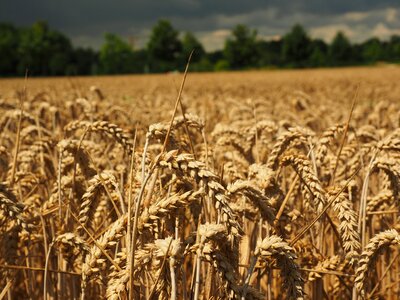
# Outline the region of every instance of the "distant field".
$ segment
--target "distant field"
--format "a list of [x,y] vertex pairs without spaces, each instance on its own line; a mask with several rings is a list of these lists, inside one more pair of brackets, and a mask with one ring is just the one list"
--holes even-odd
[[[301,70],[285,70],[209,73],[189,73],[185,90],[186,94],[202,92],[209,93],[220,91],[224,93],[241,96],[251,91],[251,97],[258,96],[263,93],[272,92],[276,89],[287,91],[304,88],[312,90],[316,90],[332,86],[341,85],[345,83],[356,85],[358,82],[367,86],[370,82],[378,86],[390,86],[400,78],[400,67],[394,66],[323,69]],[[86,88],[92,85],[99,86],[107,95],[119,97],[124,96],[138,97],[162,90],[173,94],[179,87],[181,74],[161,74],[159,75],[141,75],[86,77],[34,78],[29,79],[28,87],[32,92],[43,89],[60,91],[67,87],[84,92]],[[23,85],[23,80],[19,79],[0,79],[0,95],[6,95]]]
[[400,299],[400,263],[399,259],[400,133],[400,68],[392,66],[385,67],[189,74],[175,117],[171,120],[183,74],[55,78],[29,78],[26,85],[27,95],[23,93],[24,79],[1,79],[0,87],[0,295],[15,299],[172,299],[360,299],[365,298]]

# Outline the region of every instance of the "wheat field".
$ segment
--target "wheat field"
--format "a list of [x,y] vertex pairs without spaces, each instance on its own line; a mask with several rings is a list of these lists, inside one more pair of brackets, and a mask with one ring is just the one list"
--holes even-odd
[[183,74],[78,78],[2,79],[0,86],[0,299],[351,299],[398,299],[400,295],[399,231],[400,144],[400,67],[375,67],[295,71],[275,71],[204,74],[189,74],[182,95],[178,97]]

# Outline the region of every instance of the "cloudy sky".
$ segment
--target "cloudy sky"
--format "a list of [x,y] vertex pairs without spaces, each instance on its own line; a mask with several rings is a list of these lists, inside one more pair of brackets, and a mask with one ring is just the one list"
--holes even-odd
[[337,0],[331,1],[311,0],[125,0],[17,0],[0,0],[0,22],[11,22],[19,26],[29,25],[38,19],[47,20],[51,27],[66,33],[72,40],[75,45],[98,47],[102,44],[104,32],[116,33],[126,38],[134,39],[136,46],[141,47],[146,43],[153,25],[161,18],[169,19],[179,31],[193,31],[209,51],[221,48],[232,27],[240,22],[258,30],[259,36],[268,39],[277,38],[285,33],[294,23],[301,23],[313,37],[318,37],[330,41],[338,29],[344,31],[353,41],[358,42],[374,36],[384,39],[393,34],[400,34],[400,0]]

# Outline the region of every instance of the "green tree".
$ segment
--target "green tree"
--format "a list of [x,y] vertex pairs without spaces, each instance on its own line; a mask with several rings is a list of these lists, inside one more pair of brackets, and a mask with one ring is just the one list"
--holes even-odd
[[220,59],[222,60],[217,61],[214,67],[214,71],[226,71],[230,69],[230,66],[228,61],[224,59]]
[[391,37],[388,45],[387,54],[388,60],[393,61],[399,62],[400,60],[400,36],[394,35],[392,36]]
[[178,37],[179,36],[179,32],[173,28],[170,22],[166,20],[161,20],[153,27],[151,35],[147,45],[147,49],[149,61],[149,66],[151,71],[162,72],[169,71],[175,69],[179,66],[179,60],[182,54],[182,44]]
[[334,65],[347,65],[353,62],[354,60],[353,54],[353,50],[352,46],[350,42],[343,32],[339,31],[335,36],[329,48],[329,59],[331,64]]
[[278,66],[282,63],[281,62],[282,40],[273,41],[259,41],[257,44],[259,60],[258,59],[259,65],[260,67],[269,66]]
[[105,33],[105,41],[100,50],[99,54],[100,72],[106,74],[124,74],[133,72],[132,66],[134,59],[133,51],[131,47],[128,42],[123,41],[119,36],[109,33]]
[[211,64],[215,64],[220,60],[224,59],[224,55],[223,50],[216,50],[214,51],[208,52],[206,55],[207,59],[209,60]]
[[302,67],[307,66],[308,60],[310,56],[311,52],[311,40],[302,26],[297,24],[292,27],[290,32],[284,36],[283,40],[282,51],[282,57],[284,64],[291,66],[298,67]]
[[40,21],[33,24],[30,28],[26,28],[21,30],[20,38],[17,51],[19,56],[19,62],[17,68],[18,75],[23,75],[26,69],[29,69],[31,74],[35,75],[62,75],[66,73],[67,67],[71,59],[72,47],[70,40],[64,35],[58,31],[50,30],[46,22]]
[[148,68],[147,61],[148,55],[146,49],[140,49],[135,51],[134,52],[134,56],[133,69],[135,73],[146,73],[148,72]]
[[224,50],[224,54],[225,58],[228,62],[230,67],[234,69],[239,69],[248,67],[252,67],[256,66],[258,60],[257,41],[257,31],[249,29],[246,25],[238,24],[232,31],[231,37],[226,40]]
[[96,70],[98,63],[98,53],[93,50],[94,49],[88,48],[83,48],[79,47],[73,50],[72,61],[68,71],[69,71],[69,75],[87,75],[96,74]]
[[188,32],[186,32],[183,37],[182,40],[182,58],[184,63],[186,62],[193,49],[194,53],[191,60],[194,63],[201,61],[204,57],[205,55],[205,51],[203,46],[200,42],[192,33]]
[[192,70],[195,71],[199,72],[212,71],[214,70],[214,66],[206,56],[204,56],[201,60],[192,65]]
[[378,38],[371,38],[362,44],[363,49],[362,54],[363,58],[366,63],[374,63],[385,58],[385,51],[384,46]]
[[327,64],[327,57],[328,47],[327,45],[324,41],[319,39],[316,39],[312,41],[311,46],[311,53],[309,59],[309,66],[313,67],[317,67],[326,66]]
[[16,74],[16,67],[18,60],[18,56],[16,50],[18,46],[19,38],[19,34],[18,29],[11,24],[5,23],[0,23],[0,76],[7,76]]

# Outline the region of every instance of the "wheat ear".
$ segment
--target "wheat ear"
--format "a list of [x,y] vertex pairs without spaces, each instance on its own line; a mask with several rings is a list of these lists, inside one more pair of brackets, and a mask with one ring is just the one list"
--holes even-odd
[[286,290],[288,299],[296,299],[298,300],[303,299],[304,295],[303,288],[303,280],[300,273],[298,265],[295,263],[296,255],[292,247],[289,246],[282,238],[275,235],[272,235],[257,243],[257,246],[254,254],[258,257],[263,260],[267,259],[271,257],[275,258],[278,266],[281,271],[282,277],[284,278],[283,285],[284,290]]
[[391,245],[400,245],[400,235],[396,230],[392,229],[391,230],[387,230],[377,234],[369,241],[361,255],[358,265],[355,271],[355,278],[354,283],[356,288],[362,297],[365,297],[366,283],[368,272],[372,271],[372,266],[383,249]]

